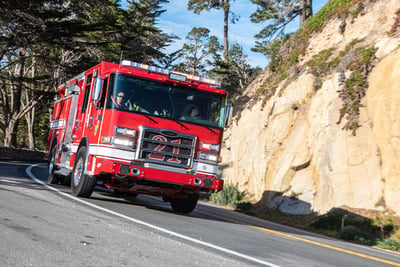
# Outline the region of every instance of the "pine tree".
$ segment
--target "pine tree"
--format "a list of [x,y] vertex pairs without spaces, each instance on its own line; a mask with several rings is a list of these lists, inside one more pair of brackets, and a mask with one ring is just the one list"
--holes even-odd
[[210,32],[209,29],[202,27],[194,27],[188,34],[186,38],[187,43],[185,43],[180,51],[184,61],[179,66],[175,66],[178,70],[190,73],[194,75],[204,75],[206,72],[206,68],[211,65],[213,60],[218,57],[218,53],[221,49],[221,46],[215,36],[210,36]]
[[266,21],[268,22],[268,26],[261,30],[255,37],[264,41],[261,42],[257,42],[254,51],[261,52],[264,48],[266,43],[267,43],[276,37],[283,35],[285,29],[288,24],[293,21],[296,17],[300,16],[300,27],[312,14],[312,0],[251,0],[253,4],[257,4],[257,10],[251,16],[251,21],[255,23],[260,23]]
[[162,4],[169,2],[166,0],[144,0],[136,1],[128,0],[129,5],[127,10],[124,13],[124,23],[123,23],[119,41],[124,58],[153,65],[155,61],[160,61],[166,56],[162,51],[162,49],[171,43],[176,37],[163,33],[161,29],[157,27],[157,22],[160,15],[166,11],[162,8]]
[[128,10],[122,9],[118,0],[93,0],[89,1],[71,0],[67,1],[59,0],[34,0],[30,1],[0,0],[0,27],[2,31],[0,38],[0,132],[3,136],[5,146],[16,146],[18,124],[21,119],[26,118],[29,135],[29,147],[34,146],[34,124],[39,115],[49,111],[45,108],[52,105],[51,101],[55,94],[55,89],[60,83],[94,65],[103,60],[118,62],[122,53],[134,60],[149,62],[164,55],[158,50],[171,42],[171,36],[163,34],[156,24],[158,16],[162,13],[161,4],[167,0],[149,0],[131,1],[132,7]]
[[226,61],[228,57],[229,44],[228,37],[229,15],[233,16],[232,17],[231,22],[234,23],[239,19],[239,17],[230,11],[230,4],[229,0],[189,0],[188,3],[188,8],[189,10],[193,10],[194,13],[198,14],[202,11],[205,10],[218,9],[222,9],[224,12],[224,48],[223,52],[224,58]]

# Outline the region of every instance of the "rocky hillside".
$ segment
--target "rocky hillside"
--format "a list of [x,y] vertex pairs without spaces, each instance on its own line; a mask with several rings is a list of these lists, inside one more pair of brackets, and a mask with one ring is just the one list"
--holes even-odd
[[[324,213],[335,207],[347,206],[353,208],[368,209],[391,212],[400,215],[400,106],[400,0],[367,0],[357,1],[328,17],[321,28],[313,32],[302,47],[303,51],[292,62],[290,56],[280,55],[282,62],[270,60],[272,64],[290,63],[277,79],[277,71],[268,69],[248,88],[235,107],[235,116],[225,135],[221,173],[226,182],[238,184],[241,190],[247,191],[253,200],[262,207],[275,208],[287,213],[304,214],[315,212]],[[280,53],[291,53],[302,44],[293,40],[286,43],[287,51],[281,48]]]

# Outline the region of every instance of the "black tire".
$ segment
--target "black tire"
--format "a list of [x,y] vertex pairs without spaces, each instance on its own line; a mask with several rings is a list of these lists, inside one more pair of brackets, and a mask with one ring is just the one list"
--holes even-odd
[[61,179],[61,185],[66,186],[71,186],[71,176],[69,175],[67,176],[63,176]]
[[56,174],[55,175],[56,164],[55,166],[57,151],[56,146],[53,146],[49,155],[48,168],[48,176],[47,180],[48,184],[59,184],[61,180],[61,179],[60,175]]
[[171,199],[171,205],[172,209],[176,212],[183,213],[190,213],[193,211],[197,204],[199,196],[198,194],[189,194],[188,193],[187,198],[175,198]]
[[90,197],[96,185],[96,177],[85,174],[84,172],[86,164],[86,147],[81,147],[76,155],[71,177],[71,189],[72,195],[76,196],[85,197]]
[[114,194],[121,196],[133,197],[137,197],[138,195],[138,193],[125,192],[115,189],[114,190]]

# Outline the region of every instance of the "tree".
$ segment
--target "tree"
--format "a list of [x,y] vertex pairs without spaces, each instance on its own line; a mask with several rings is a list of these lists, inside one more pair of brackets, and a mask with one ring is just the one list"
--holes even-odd
[[218,9],[222,9],[224,12],[224,46],[223,51],[224,59],[227,60],[229,47],[228,36],[228,31],[229,15],[233,15],[232,16],[231,22],[234,23],[238,20],[238,16],[231,12],[230,11],[230,4],[229,0],[189,0],[188,3],[188,8],[189,10],[193,10],[194,13],[198,14],[202,11],[205,10]]
[[263,29],[254,37],[265,40],[264,42],[258,42],[253,50],[259,52],[265,45],[274,38],[283,34],[286,27],[289,23],[293,21],[296,17],[300,16],[300,27],[312,14],[312,0],[250,0],[258,6],[256,11],[251,16],[251,21],[255,23],[260,23],[265,21],[269,22],[268,26]]
[[[0,41],[1,78],[0,83],[0,128],[4,134],[4,146],[16,146],[16,137],[19,120],[25,117],[27,121],[30,147],[34,146],[33,131],[33,122],[35,118],[35,107],[66,75],[68,71],[72,69],[76,71],[83,67],[85,63],[90,64],[90,60],[81,61],[85,54],[88,59],[96,60],[95,45],[88,36],[87,32],[96,32],[103,28],[103,18],[108,18],[107,14],[110,1],[104,0],[93,0],[88,3],[76,0],[67,1],[49,0],[36,0],[28,2],[12,1],[0,1],[0,12],[3,14],[0,19],[0,26],[2,30]],[[94,11],[98,10],[102,7],[101,16],[96,17]]]
[[55,88],[61,83],[103,60],[114,61],[119,61],[122,52],[131,59],[146,62],[150,62],[163,56],[159,50],[170,42],[172,37],[165,35],[156,26],[156,19],[163,12],[159,3],[166,3],[166,0],[150,0],[130,1],[132,7],[127,11],[122,9],[119,4],[119,0],[93,0],[89,1],[71,0],[36,0],[28,1],[0,0],[0,28],[2,33],[0,37],[0,131],[4,133],[4,146],[17,146],[16,138],[19,121],[25,117],[29,136],[29,147],[34,148],[34,127],[38,112],[42,115],[47,106],[52,106],[51,101],[55,94]]
[[252,68],[248,61],[248,57],[244,54],[242,46],[236,43],[231,46],[228,55],[228,61],[216,60],[214,68],[207,73],[213,76],[217,76],[221,83],[222,88],[228,92],[231,99],[235,98],[236,96],[241,94],[246,87],[251,83],[260,72],[262,70],[259,68]]
[[192,73],[190,74],[196,75],[205,74],[206,70],[206,67],[212,64],[212,60],[219,57],[218,53],[221,49],[221,46],[218,41],[217,37],[208,35],[210,34],[209,29],[201,27],[195,27],[187,34],[186,40],[189,42],[184,44],[181,50],[181,54],[183,58],[183,62],[176,68],[182,71]]
[[138,1],[128,0],[129,7],[124,13],[124,20],[120,34],[120,40],[117,42],[121,44],[122,55],[131,60],[152,64],[156,61],[161,61],[166,55],[162,53],[162,49],[171,43],[173,39],[176,39],[177,37],[163,33],[161,29],[157,27],[157,20],[160,15],[166,11],[162,8],[162,4],[170,2],[166,0],[142,0]]
[[159,61],[155,64],[163,68],[168,69],[174,67],[174,62],[176,62],[181,57],[184,52],[180,49],[178,50],[177,50],[168,54],[164,55],[164,57],[159,60],[157,60]]

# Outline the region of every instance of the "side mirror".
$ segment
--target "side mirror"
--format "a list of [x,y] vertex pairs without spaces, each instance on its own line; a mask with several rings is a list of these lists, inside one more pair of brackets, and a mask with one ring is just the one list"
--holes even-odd
[[228,126],[231,119],[232,113],[232,106],[231,104],[227,104],[225,108],[225,114],[224,123],[224,127],[227,128],[227,126]]
[[96,102],[100,99],[99,98],[103,84],[103,79],[101,78],[96,78],[93,92],[92,93],[92,101]]

